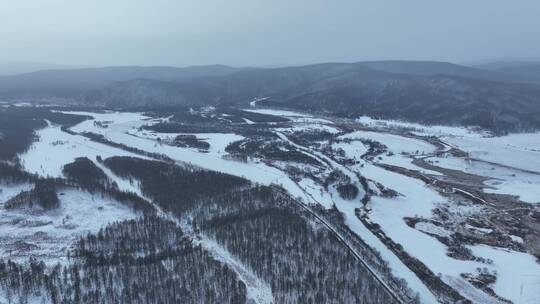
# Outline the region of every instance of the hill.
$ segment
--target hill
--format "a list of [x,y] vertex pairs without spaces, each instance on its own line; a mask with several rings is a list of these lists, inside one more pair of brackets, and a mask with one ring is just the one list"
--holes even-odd
[[122,67],[70,70],[52,70],[14,76],[0,77],[0,97],[61,97],[89,105],[116,107],[188,106],[219,105],[246,105],[255,98],[268,97],[266,105],[352,117],[366,115],[434,124],[461,125],[477,125],[498,133],[540,130],[540,66],[531,65],[500,68],[496,70],[474,68],[443,62],[419,61],[379,61],[375,62],[341,63],[326,63],[294,67],[237,69],[224,66],[207,66],[184,68],[160,67]]
[[223,76],[235,71],[238,69],[220,65],[213,65],[211,66],[196,66],[183,68],[169,67],[140,67],[136,66],[116,67],[92,68],[77,69],[43,70],[35,72],[17,75],[0,76],[0,97],[7,98],[45,98],[50,97],[73,98],[78,98],[89,91],[110,85],[115,82],[119,82],[143,78],[164,81],[177,81],[206,76]]

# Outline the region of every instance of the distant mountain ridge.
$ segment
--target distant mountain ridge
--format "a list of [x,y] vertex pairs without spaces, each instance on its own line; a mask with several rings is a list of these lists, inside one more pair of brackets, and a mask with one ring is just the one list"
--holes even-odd
[[8,75],[0,76],[0,96],[6,98],[29,98],[60,97],[76,99],[82,98],[85,93],[111,84],[115,82],[120,82],[143,78],[164,81],[176,82],[190,78],[209,76],[223,76],[237,71],[238,69],[222,65],[211,65],[209,66],[194,66],[182,68],[172,67],[149,67],[133,66],[94,68],[50,70],[44,70],[18,75]]
[[465,125],[478,125],[498,133],[540,130],[540,70],[533,66],[507,68],[495,71],[457,65],[451,63],[427,61],[372,61],[352,63],[325,63],[294,67],[238,69],[224,66],[213,66],[182,68],[158,67],[124,67],[62,71],[44,71],[12,77],[0,77],[0,96],[18,95],[35,96],[62,96],[71,98],[76,102],[92,105],[120,107],[129,107],[223,105],[247,105],[249,101],[259,97],[270,97],[266,105],[352,117],[366,115],[434,124]]
[[15,75],[19,74],[35,72],[41,70],[45,70],[56,69],[54,70],[67,69],[81,68],[84,66],[74,65],[64,65],[44,63],[30,62],[0,62],[0,75]]

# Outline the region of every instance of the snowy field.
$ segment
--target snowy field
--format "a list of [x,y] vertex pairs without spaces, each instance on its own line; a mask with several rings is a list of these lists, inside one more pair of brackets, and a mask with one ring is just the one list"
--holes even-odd
[[[362,173],[369,178],[390,186],[403,195],[394,199],[378,197],[373,197],[369,205],[371,209],[369,218],[373,222],[379,224],[384,232],[396,242],[401,244],[407,252],[418,258],[435,273],[441,273],[443,281],[459,290],[467,285],[467,292],[466,297],[474,301],[482,299],[481,303],[498,303],[462,279],[460,273],[477,273],[477,268],[486,268],[492,271],[497,271],[498,281],[514,280],[514,284],[520,284],[529,288],[536,285],[535,281],[540,277],[540,264],[529,262],[535,259],[529,255],[511,251],[509,254],[515,262],[512,271],[507,271],[501,263],[493,258],[492,251],[486,250],[477,252],[477,256],[494,260],[492,265],[471,261],[463,261],[452,258],[447,255],[447,247],[436,239],[416,229],[409,227],[402,218],[407,217],[421,217],[430,218],[432,214],[431,210],[441,203],[447,203],[445,198],[433,190],[425,186],[423,182],[406,176],[387,171],[371,165],[366,165]],[[519,294],[497,284],[494,288],[496,293],[503,297],[513,300],[519,299]],[[539,277],[528,276],[526,274],[535,274]],[[520,267],[525,264],[528,267]]]
[[[458,158],[429,158],[438,162],[433,164],[450,169],[455,169],[470,173],[494,178],[486,182],[487,187],[484,192],[493,193],[515,195],[525,202],[532,203],[540,203],[540,133],[533,133],[511,134],[506,136],[494,137],[484,131],[461,127],[435,126],[424,126],[419,124],[388,120],[377,120],[366,117],[362,117],[357,121],[369,127],[397,129],[402,128],[410,129],[414,134],[436,136],[449,145],[456,147],[470,154],[470,158],[486,162],[468,161]],[[415,167],[402,159],[385,159],[385,163],[396,165],[411,169]],[[388,146],[392,141],[386,140],[380,140]],[[433,171],[423,171],[433,175]],[[384,136],[384,133],[376,133],[380,136]],[[404,144],[396,147],[408,146]]]
[[[486,268],[492,272],[496,272],[499,282],[508,282],[508,284],[499,283],[493,286],[496,293],[519,304],[524,297],[538,300],[540,294],[536,288],[540,274],[540,266],[531,255],[507,250],[503,251],[506,259],[502,258],[502,250],[488,246],[471,246],[471,250],[479,257],[493,260],[493,264],[489,265],[477,262],[457,260],[448,256],[446,246],[430,236],[405,224],[404,217],[431,217],[433,209],[441,203],[448,203],[445,198],[419,180],[382,169],[366,162],[363,167],[349,168],[358,172],[367,178],[376,181],[397,191],[402,195],[397,198],[392,199],[373,197],[369,205],[371,209],[369,220],[380,225],[383,231],[396,242],[401,244],[405,250],[422,261],[435,273],[441,273],[444,282],[462,292],[464,296],[475,302],[486,303],[499,303],[500,301],[479,290],[461,277],[462,273],[478,274],[477,268]],[[422,141],[392,134],[376,132],[359,132],[343,135],[342,138],[361,139],[369,139],[383,143],[396,157],[383,157],[381,162],[421,171],[426,171],[411,164],[411,159],[402,155],[404,153],[415,155],[429,154],[435,150],[435,146]],[[377,248],[394,269],[400,269],[401,262],[369,235],[370,233],[354,216],[355,205],[345,201],[340,201],[339,195],[330,195],[333,200],[341,211],[345,213],[347,224],[373,247]],[[463,128],[439,127],[417,128],[425,134],[451,134],[451,136],[462,135],[472,139],[482,140],[483,136]],[[356,155],[364,149],[357,145],[344,149],[346,153]],[[317,195],[317,189],[313,185],[305,184],[312,194],[320,200],[325,200],[324,194]],[[410,275],[406,280],[418,290],[422,290]],[[508,261],[516,261],[511,270],[506,266]],[[424,293],[422,297],[427,298],[430,294]],[[537,153],[528,149],[528,153]],[[399,273],[406,274],[407,270]],[[530,186],[527,191],[532,192]]]
[[293,126],[289,128],[277,128],[274,130],[287,133],[300,132],[311,132],[315,131],[322,132],[327,132],[333,134],[339,133],[341,131],[340,130],[334,127],[330,126],[326,124],[318,123],[306,123],[302,124],[296,124]]
[[[412,228],[405,224],[404,217],[431,217],[433,209],[441,204],[451,204],[445,198],[419,180],[383,169],[368,162],[346,168],[316,151],[304,151],[316,158],[323,159],[355,180],[356,171],[369,179],[380,183],[402,194],[396,198],[371,197],[369,220],[380,225],[382,230],[394,241],[401,244],[407,252],[418,258],[445,282],[473,301],[483,303],[498,303],[499,301],[473,286],[459,275],[463,273],[478,274],[477,268],[486,268],[491,272],[497,271],[497,283],[492,286],[495,292],[501,296],[517,303],[527,303],[523,299],[539,300],[540,296],[537,288],[540,275],[540,266],[531,255],[485,246],[470,246],[475,255],[493,260],[492,264],[458,260],[448,257],[446,245],[423,232],[434,228],[423,226]],[[372,247],[378,250],[397,276],[406,279],[410,287],[419,292],[425,303],[434,303],[434,297],[419,279],[376,237],[356,218],[355,209],[359,207],[357,202],[342,200],[334,190],[325,193],[321,187],[304,178],[298,185],[282,171],[258,162],[242,163],[223,159],[224,147],[230,142],[238,139],[237,134],[223,135],[196,134],[197,137],[210,143],[211,153],[201,153],[195,149],[176,147],[158,144],[156,138],[165,135],[152,132],[138,131],[139,127],[149,122],[149,118],[137,113],[81,113],[96,118],[75,126],[72,131],[79,132],[87,131],[102,134],[112,141],[152,152],[162,153],[178,161],[187,162],[205,168],[244,177],[262,184],[282,184],[293,196],[302,198],[306,202],[317,202],[329,208],[333,201],[345,215],[347,225]],[[531,167],[539,160],[537,146],[526,145],[524,137],[511,137],[511,146],[500,139],[488,137],[463,128],[416,126],[414,131],[427,135],[439,135],[451,144],[475,153],[480,158],[488,161],[513,155],[516,159],[522,154],[528,156],[523,160],[504,161],[504,165],[523,165],[530,161],[526,167]],[[381,162],[427,172],[411,164],[412,159],[404,154],[422,155],[432,153],[436,147],[420,140],[380,132],[362,132],[345,135],[355,139],[364,138],[378,141],[387,146],[394,155],[382,157]],[[296,128],[317,128],[332,122],[288,111],[260,110],[251,110],[258,113],[284,116],[293,119]],[[357,156],[367,149],[360,142],[354,141],[349,144],[336,146],[344,149],[347,155]],[[107,121],[107,129],[95,126],[94,121]],[[359,119],[364,123],[380,126],[380,121]],[[286,141],[287,130],[280,130],[279,136]],[[509,191],[497,184],[498,188],[489,191]],[[523,194],[527,191],[527,183],[521,183]],[[508,267],[508,261],[512,261],[512,267]]]
[[311,116],[313,115],[304,114],[292,111],[281,110],[261,109],[244,109],[244,111],[262,114],[283,117],[287,118],[296,123],[303,124],[309,124],[307,123],[316,124],[333,124],[333,122],[327,119],[318,118]]
[[95,233],[109,223],[134,218],[138,216],[129,208],[109,198],[75,190],[67,190],[59,191],[60,208],[48,211],[42,211],[25,209],[7,210],[3,208],[6,200],[23,190],[31,189],[29,185],[11,186],[2,185],[3,193],[0,197],[0,255],[4,258],[24,262],[30,257],[42,258],[48,264],[62,263],[67,261],[67,251],[78,237],[91,233]]
[[46,177],[63,177],[62,170],[65,165],[72,162],[79,157],[87,157],[93,161],[99,155],[105,158],[113,156],[137,156],[129,152],[102,144],[94,142],[85,137],[76,135],[71,135],[65,132],[61,131],[60,126],[55,126],[49,125],[49,126],[37,132],[38,141],[34,142],[28,151],[19,156],[24,170]]
[[[436,147],[426,142],[417,139],[388,133],[365,131],[357,131],[340,136],[339,139],[347,139],[358,140],[362,139],[375,141],[385,145],[390,153],[380,155],[380,158],[375,159],[376,162],[392,165],[431,174],[439,175],[440,173],[422,168],[412,164],[413,157],[420,157],[434,152]],[[353,150],[358,149],[359,141],[354,141],[349,144],[349,148],[346,143],[341,143],[340,147],[344,149],[348,155],[352,149]]]
[[256,113],[268,115],[272,115],[276,116],[292,118],[309,118],[312,116],[305,114],[292,111],[283,110],[263,109],[243,109],[243,111],[251,112]]
[[486,132],[479,132],[479,130],[474,130],[470,128],[446,126],[435,126],[437,125],[429,126],[415,123],[392,120],[380,120],[371,118],[366,116],[363,116],[357,119],[357,122],[365,126],[376,128],[391,129],[403,129],[408,130],[414,134],[425,136],[437,136],[480,137],[489,134]]
[[[141,132],[147,131],[138,131],[139,127],[150,122],[150,118],[138,113],[108,113],[76,112],[65,112],[91,116],[95,118],[87,121],[73,127],[72,130],[76,132],[92,132],[102,134],[108,139],[112,141],[141,149],[149,152],[162,153],[174,160],[189,163],[202,168],[208,169],[246,178],[254,182],[266,185],[274,184],[281,185],[287,189],[293,196],[302,198],[307,202],[313,202],[311,198],[304,193],[288,176],[278,169],[268,166],[260,162],[248,162],[246,163],[223,159],[222,156],[226,154],[225,150],[218,151],[219,149],[213,151],[217,153],[203,153],[195,149],[178,147],[160,144],[153,138],[157,137],[150,132],[143,136],[133,136]],[[93,121],[109,121],[108,128],[101,128],[95,125]]]
[[469,153],[471,158],[499,164],[527,171],[531,171],[540,174],[540,133],[528,133],[526,134],[516,134],[500,137],[443,137],[444,141],[456,146]]
[[4,184],[0,182],[0,203],[3,203],[2,204],[6,201],[14,197],[21,192],[31,190],[34,186],[30,184],[14,184],[16,185],[8,184]]
[[487,193],[493,193],[514,195],[519,197],[523,201],[529,203],[540,203],[540,174],[535,174],[493,164],[449,156],[450,157],[431,157],[427,159],[434,165],[445,168],[463,171],[464,172],[492,178],[485,182],[487,187],[483,190]]
[[[195,135],[198,140],[206,142],[211,146],[207,152],[215,156],[220,156],[225,153],[225,149],[231,142],[238,141],[244,139],[243,136],[231,133],[164,133],[149,131],[141,131],[133,129],[128,132],[130,134],[136,136],[153,140],[157,140],[159,137],[161,140],[166,139],[171,141],[179,135]],[[186,148],[196,151],[198,150],[195,148]]]

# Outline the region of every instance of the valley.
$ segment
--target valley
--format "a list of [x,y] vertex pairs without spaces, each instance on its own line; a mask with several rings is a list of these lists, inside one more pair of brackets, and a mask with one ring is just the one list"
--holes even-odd
[[[48,120],[35,131],[35,139],[13,159],[3,160],[1,202],[2,250],[7,258],[21,264],[29,257],[45,261],[44,277],[52,267],[81,267],[80,276],[90,275],[92,270],[84,270],[100,249],[102,261],[120,271],[126,262],[107,261],[106,252],[132,256],[129,260],[160,260],[171,245],[179,250],[168,254],[161,263],[180,263],[188,247],[205,251],[208,259],[230,270],[230,276],[211,283],[235,281],[234,293],[197,296],[235,298],[233,302],[282,303],[334,297],[338,287],[343,301],[371,297],[397,303],[536,303],[539,299],[540,257],[540,173],[534,169],[539,156],[540,133],[526,133],[495,137],[487,131],[462,127],[431,126],[362,117],[357,119],[309,114],[265,107],[254,103],[247,107],[202,107],[194,109],[138,112],[102,110],[96,111],[57,107],[50,110],[56,116],[83,117],[80,122],[64,125]],[[110,228],[112,234],[130,220],[137,224],[130,229],[150,229],[144,219],[153,215],[179,230],[178,241],[132,251],[106,244],[82,251],[86,237]],[[42,180],[53,180],[60,207],[49,210],[37,208],[21,194],[25,191],[39,203],[39,191],[31,189]],[[290,274],[286,268],[302,271],[321,268],[315,289],[294,287],[305,283],[305,274]],[[22,291],[7,284],[6,273],[1,279],[4,296],[21,297]],[[35,299],[51,299],[38,284],[33,287]],[[12,210],[4,207],[18,195],[23,206]],[[118,277],[125,291],[131,283]],[[67,299],[74,295],[61,291],[55,291]],[[188,286],[195,278],[186,278],[181,285]],[[76,172],[95,172],[84,178]],[[329,287],[329,279],[342,283]],[[339,263],[334,267],[323,267],[325,263]],[[44,241],[35,239],[37,234],[46,236]],[[115,287],[105,284],[100,291]],[[341,257],[332,262],[330,256]],[[366,293],[368,286],[377,286]],[[113,293],[111,297],[127,296]]]

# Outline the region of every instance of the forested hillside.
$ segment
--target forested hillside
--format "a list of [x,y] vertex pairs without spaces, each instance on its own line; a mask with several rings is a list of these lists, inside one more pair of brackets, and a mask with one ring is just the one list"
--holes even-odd
[[71,126],[84,121],[86,117],[78,115],[66,114],[55,112],[45,108],[23,107],[8,106],[6,107],[0,107],[0,147],[0,160],[12,160],[19,153],[25,152],[33,141],[36,140],[34,131],[43,128],[48,125],[46,121],[64,126]]
[[72,253],[73,264],[66,266],[58,265],[48,270],[43,263],[33,260],[28,266],[15,264],[9,261],[0,261],[0,286],[5,290],[8,299],[13,299],[17,304],[32,301],[51,303],[222,303],[245,303],[245,288],[232,271],[212,258],[210,254],[199,247],[194,247],[175,224],[155,217],[113,224],[94,235],[90,235],[79,240]]
[[[182,167],[160,162],[127,157],[112,157],[102,162],[118,176],[139,182],[143,192],[153,203],[174,215],[175,221],[150,214],[137,219],[113,223],[95,233],[80,237],[69,253],[70,264],[49,267],[37,260],[30,260],[29,265],[0,260],[0,286],[7,298],[19,303],[30,301],[63,303],[247,303],[246,284],[226,260],[217,259],[208,240],[214,240],[240,261],[245,268],[269,286],[275,303],[394,303],[395,299],[328,229],[295,203],[291,198],[274,188],[254,185],[241,178],[187,166]],[[76,186],[111,197],[129,199],[129,194],[122,194],[103,171],[87,158],[80,158],[63,168],[68,180],[41,181],[35,177],[26,177],[15,168],[7,166],[3,172],[3,179],[35,180],[36,186],[30,193],[40,193],[44,188],[55,196],[57,189]],[[414,293],[406,292],[404,296],[414,300]],[[139,205],[127,204],[137,210]],[[380,268],[388,271],[383,262]],[[23,191],[19,196],[30,195]],[[392,284],[403,284],[397,280]]]
[[183,68],[160,68],[124,67],[93,69],[42,71],[24,75],[0,77],[0,97],[17,98],[27,95],[34,99],[62,98],[71,103],[100,106],[131,108],[169,107],[173,106],[190,107],[237,104],[246,105],[254,99],[266,98],[259,103],[268,105],[350,117],[369,115],[389,119],[399,119],[430,124],[480,126],[498,133],[519,132],[540,129],[540,86],[537,66],[531,65],[494,69],[478,67],[474,68],[443,62],[417,61],[377,61],[350,63],[328,63],[282,68],[258,68],[240,69],[218,66]]
[[256,98],[271,97],[258,104],[352,117],[367,115],[388,119],[398,119],[430,124],[480,126],[498,133],[517,132],[540,129],[540,88],[535,75],[516,77],[509,73],[470,68],[446,63],[426,62],[388,61],[384,62],[364,62],[349,64],[324,64],[272,69],[249,69],[223,76],[194,79],[172,85],[138,81],[112,85],[106,89],[93,92],[85,98],[87,103],[115,105],[189,105],[246,104]]

